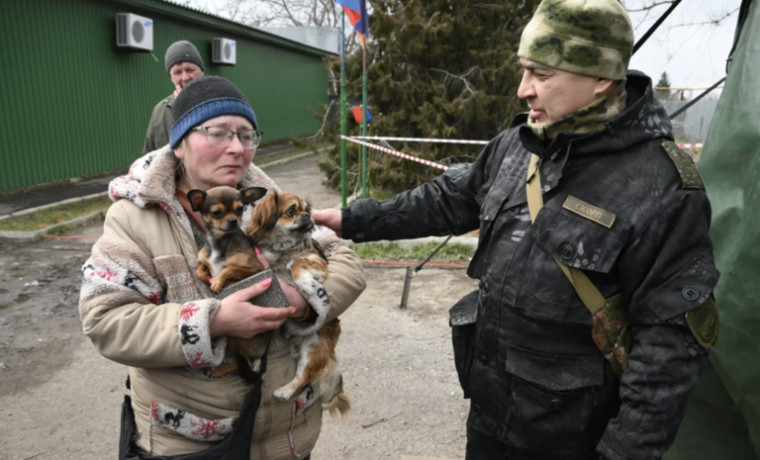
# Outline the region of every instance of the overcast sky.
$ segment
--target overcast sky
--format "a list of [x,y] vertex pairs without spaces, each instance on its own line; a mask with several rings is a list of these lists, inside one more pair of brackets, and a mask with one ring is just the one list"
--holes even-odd
[[[667,72],[672,87],[709,87],[725,75],[725,64],[733,42],[738,13],[741,0],[682,0],[678,7],[636,53],[631,62],[631,67],[643,71],[651,76],[656,84],[663,71]],[[646,18],[644,14],[631,14],[632,21],[636,27],[635,33],[637,42],[655,20],[664,13],[667,8],[660,7]],[[722,20],[719,26],[712,24],[701,24],[721,18],[734,10],[733,14]],[[686,27],[678,27],[684,24],[700,24]]]
[[[709,87],[725,75],[725,64],[733,41],[738,13],[736,12],[742,0],[682,0],[678,7],[638,51],[632,59],[631,67],[643,71],[652,77],[653,83],[657,83],[663,71],[667,72],[672,88],[683,87],[702,88]],[[631,13],[637,41],[649,28],[653,22],[668,9],[666,4],[648,13]],[[217,13],[217,7],[225,4],[226,0],[189,0],[191,4],[208,8]],[[631,9],[644,2],[652,3],[652,0],[623,0],[627,7]],[[718,25],[705,23],[714,21],[719,18],[723,18]],[[690,95],[695,96],[702,91],[693,91]],[[725,19],[726,13],[735,12]],[[186,0],[173,0],[183,4]]]

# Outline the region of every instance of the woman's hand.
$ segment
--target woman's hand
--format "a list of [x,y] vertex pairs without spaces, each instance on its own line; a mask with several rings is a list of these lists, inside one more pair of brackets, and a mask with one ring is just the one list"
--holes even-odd
[[324,209],[320,210],[313,210],[311,215],[317,225],[323,225],[331,229],[340,237],[342,237],[342,212],[338,209]]
[[291,306],[282,308],[264,307],[253,305],[249,300],[265,292],[271,284],[272,279],[267,279],[247,288],[238,291],[224,298],[221,302],[220,308],[210,326],[210,333],[212,338],[227,336],[243,338],[250,338],[264,331],[276,329],[282,325],[291,315],[297,315],[297,309]]

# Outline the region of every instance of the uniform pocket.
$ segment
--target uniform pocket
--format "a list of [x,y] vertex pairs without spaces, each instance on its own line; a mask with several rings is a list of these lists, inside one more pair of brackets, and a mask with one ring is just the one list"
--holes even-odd
[[625,239],[622,233],[623,226],[619,221],[609,229],[593,221],[583,218],[563,209],[558,211],[545,207],[541,211],[535,222],[535,237],[539,246],[564,264],[584,270],[605,273],[609,273],[622,249]]
[[499,187],[492,187],[484,198],[479,215],[479,238],[477,248],[469,265],[468,271],[468,275],[473,278],[480,278],[485,276],[488,268],[486,262],[488,258],[489,250],[489,245],[494,243],[492,235],[494,224],[499,215],[500,209],[507,198],[505,190]]
[[549,454],[563,458],[581,458],[588,454],[590,416],[594,408],[596,396],[604,381],[604,362],[601,357],[553,355],[511,347],[507,351],[506,370],[512,375],[511,394],[507,440],[513,446],[533,452]]
[[[594,280],[592,273],[607,274],[614,272],[615,264],[624,246],[623,227],[619,221],[612,228],[608,228],[564,210],[557,211],[544,206],[531,229],[531,238],[520,256],[521,263],[514,263],[508,277],[520,280],[515,301],[516,308],[530,317],[560,322],[586,325],[590,324],[589,314],[572,285],[565,276],[556,261],[583,270]],[[619,291],[619,287],[594,284],[604,293],[611,289]]]
[[476,323],[478,315],[478,307],[479,291],[474,291],[461,298],[450,310],[450,325],[452,329],[452,340],[455,364],[460,384],[463,390],[465,398],[469,398],[469,376],[474,354],[475,333]]

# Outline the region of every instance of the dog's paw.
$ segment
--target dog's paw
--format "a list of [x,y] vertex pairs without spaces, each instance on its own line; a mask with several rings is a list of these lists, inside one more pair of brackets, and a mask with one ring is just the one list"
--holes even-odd
[[214,278],[210,279],[211,284],[210,285],[210,290],[216,293],[220,292],[223,288],[225,283],[225,280],[220,277],[216,277],[218,278]]
[[287,385],[277,389],[273,392],[273,396],[280,401],[286,401],[292,398],[294,391]]

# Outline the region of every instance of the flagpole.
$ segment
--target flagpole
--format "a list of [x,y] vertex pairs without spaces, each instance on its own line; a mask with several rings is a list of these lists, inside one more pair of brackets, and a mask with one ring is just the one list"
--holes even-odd
[[347,132],[346,111],[346,85],[345,62],[345,12],[341,16],[341,40],[340,53],[341,61],[340,84],[340,122],[341,138],[340,143],[341,147],[341,187],[342,207],[347,207],[347,157],[345,136]]
[[[362,83],[362,136],[367,136],[367,78],[366,55],[366,45],[369,35],[369,31],[367,25],[367,19],[366,0],[362,0],[362,12],[361,19],[363,22],[362,30],[363,28],[365,38],[362,46],[363,60]],[[367,149],[366,145],[362,144],[362,197],[367,199]]]

